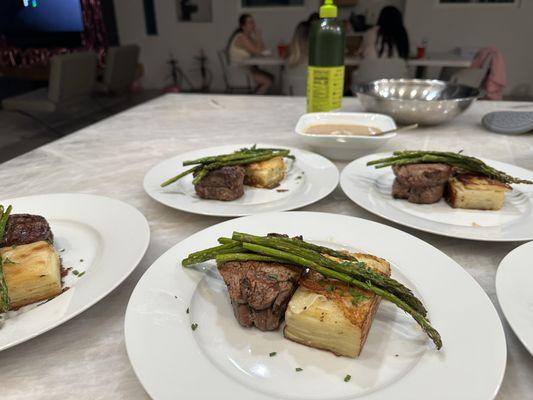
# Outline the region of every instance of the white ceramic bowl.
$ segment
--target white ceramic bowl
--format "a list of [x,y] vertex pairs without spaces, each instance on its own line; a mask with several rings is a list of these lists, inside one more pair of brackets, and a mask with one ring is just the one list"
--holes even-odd
[[331,159],[340,160],[353,160],[363,155],[372,153],[396,135],[396,133],[389,133],[384,135],[374,136],[330,135],[324,135],[308,134],[304,131],[309,125],[330,123],[335,124],[350,124],[370,126],[380,129],[382,131],[396,129],[396,125],[394,121],[391,117],[385,115],[372,113],[358,113],[330,112],[328,113],[309,113],[301,116],[296,126],[295,131],[300,137],[303,142],[310,146],[313,150]]

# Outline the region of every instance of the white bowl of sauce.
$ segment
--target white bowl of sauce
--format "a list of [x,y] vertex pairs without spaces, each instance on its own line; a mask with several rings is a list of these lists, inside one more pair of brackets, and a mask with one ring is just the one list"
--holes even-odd
[[375,135],[383,132],[398,128],[393,119],[386,115],[371,113],[357,113],[329,112],[327,113],[309,113],[301,116],[296,126],[295,131],[305,143],[315,151],[322,154],[331,159],[340,160],[353,160],[363,155],[372,153],[392,138],[396,136],[395,132],[382,135]]

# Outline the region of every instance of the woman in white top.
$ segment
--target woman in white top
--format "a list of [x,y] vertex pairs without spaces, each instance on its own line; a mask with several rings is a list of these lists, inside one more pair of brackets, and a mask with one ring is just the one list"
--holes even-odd
[[378,20],[377,25],[371,28],[366,31],[358,54],[364,58],[399,58],[408,59],[409,55],[409,40],[407,32],[403,24],[403,20],[401,12],[395,6],[386,6],[381,11]]
[[[230,62],[237,63],[253,56],[261,56],[265,49],[260,31],[256,26],[254,19],[250,14],[244,14],[239,17],[239,27],[232,34],[228,42],[228,51]],[[259,94],[265,94],[273,83],[273,75],[260,69],[256,66],[252,66],[249,71],[257,86],[255,93]]]

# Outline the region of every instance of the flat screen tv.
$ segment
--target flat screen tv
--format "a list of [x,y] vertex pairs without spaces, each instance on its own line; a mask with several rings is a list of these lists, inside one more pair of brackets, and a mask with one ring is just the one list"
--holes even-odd
[[0,0],[0,33],[6,37],[9,44],[25,47],[56,47],[61,46],[74,47],[80,44],[80,35],[84,28],[81,5],[79,0]]

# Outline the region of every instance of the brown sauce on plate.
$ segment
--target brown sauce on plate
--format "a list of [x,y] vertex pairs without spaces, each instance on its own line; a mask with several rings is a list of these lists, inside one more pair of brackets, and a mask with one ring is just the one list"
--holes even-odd
[[304,133],[311,135],[335,135],[358,136],[372,136],[382,131],[378,128],[370,126],[351,124],[330,124],[322,123],[320,124],[313,124],[308,126],[304,129]]

